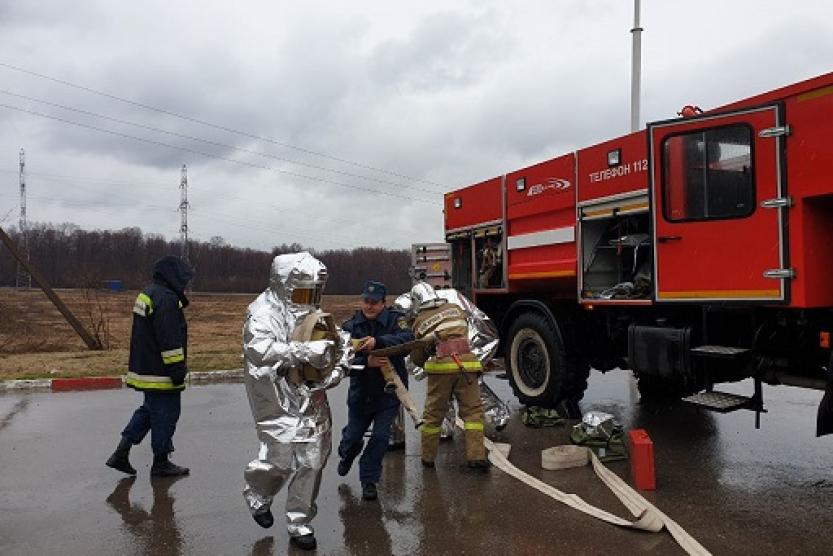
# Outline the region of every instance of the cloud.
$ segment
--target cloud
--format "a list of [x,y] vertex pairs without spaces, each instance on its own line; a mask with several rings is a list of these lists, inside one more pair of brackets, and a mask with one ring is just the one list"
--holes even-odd
[[[16,205],[17,150],[24,145],[30,160],[30,219],[75,222],[88,229],[133,226],[171,236],[178,232],[179,170],[188,164],[192,236],[207,239],[218,234],[234,244],[265,249],[280,243],[296,242],[319,248],[365,245],[405,247],[412,242],[442,240],[442,192],[476,182],[626,133],[629,127],[632,4],[625,2],[531,1],[519,8],[496,0],[449,3],[430,0],[410,5],[365,0],[343,5],[315,0],[302,3],[252,2],[236,6],[192,1],[128,4],[86,0],[72,2],[0,4],[0,61],[163,110],[155,111],[0,66],[0,89],[140,124],[144,129],[1,95],[0,102],[145,140],[140,141],[0,107],[0,172],[8,185],[0,196],[0,216]],[[671,118],[684,103],[712,107],[828,71],[833,54],[833,36],[825,2],[809,1],[790,13],[774,0],[729,3],[705,0],[693,8],[677,3],[643,3],[643,121]],[[44,174],[74,176],[75,180],[48,178]],[[202,143],[170,134],[200,137]]]

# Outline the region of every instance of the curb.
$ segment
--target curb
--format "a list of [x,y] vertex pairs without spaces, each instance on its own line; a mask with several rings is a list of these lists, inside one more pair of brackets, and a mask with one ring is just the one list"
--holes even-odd
[[[37,391],[44,391],[61,392],[87,390],[118,389],[124,387],[124,376],[110,376],[104,377],[92,376],[90,377],[56,378],[51,378],[24,380],[6,380],[0,381],[0,392]],[[243,369],[237,369],[221,370],[189,373],[186,382],[190,384],[205,384],[237,381],[243,378]]]

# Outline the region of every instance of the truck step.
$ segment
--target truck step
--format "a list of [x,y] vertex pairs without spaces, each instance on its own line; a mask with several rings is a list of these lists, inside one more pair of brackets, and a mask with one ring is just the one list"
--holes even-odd
[[694,356],[729,359],[738,359],[743,357],[750,353],[750,349],[729,346],[711,345],[702,345],[690,349],[690,353]]
[[753,409],[752,398],[724,392],[710,391],[712,392],[703,392],[686,397],[681,400],[708,409],[724,413],[734,411],[740,409]]

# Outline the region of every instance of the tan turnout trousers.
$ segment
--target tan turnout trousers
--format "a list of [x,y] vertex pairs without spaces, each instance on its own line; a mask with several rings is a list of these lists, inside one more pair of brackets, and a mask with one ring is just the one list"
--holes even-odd
[[466,373],[458,372],[451,374],[427,374],[426,398],[421,431],[422,459],[431,462],[435,460],[438,451],[442,422],[448,410],[452,397],[457,399],[460,418],[463,420],[467,460],[486,460],[484,443],[483,416],[478,378],[476,373]]

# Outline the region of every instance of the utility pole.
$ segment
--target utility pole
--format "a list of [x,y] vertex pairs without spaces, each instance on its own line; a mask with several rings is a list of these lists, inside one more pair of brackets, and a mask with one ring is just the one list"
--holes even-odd
[[181,180],[180,185],[181,199],[179,207],[181,218],[180,232],[181,236],[181,256],[183,260],[187,262],[189,261],[188,249],[188,224],[187,219],[189,206],[187,192],[188,185],[187,180],[187,167],[183,164],[181,171]]
[[[24,149],[22,147],[19,152],[19,179],[20,201],[19,226],[20,239],[19,242],[22,255],[28,263],[29,259],[28,236],[28,226],[26,208],[25,158]],[[16,288],[31,288],[31,276],[24,265],[18,261],[16,275]]]
[[643,29],[640,25],[640,0],[634,0],[634,24],[631,30],[632,36],[632,72],[631,95],[631,132],[639,131],[640,126],[640,107],[641,85],[641,34]]
[[0,226],[0,243],[4,244],[18,262],[25,270],[30,279],[33,277],[36,283],[43,291],[76,332],[91,350],[99,350],[103,349],[102,345],[98,338],[92,336],[59,297],[47,282],[45,278],[42,274],[26,257],[15,245],[11,238],[7,234]]

